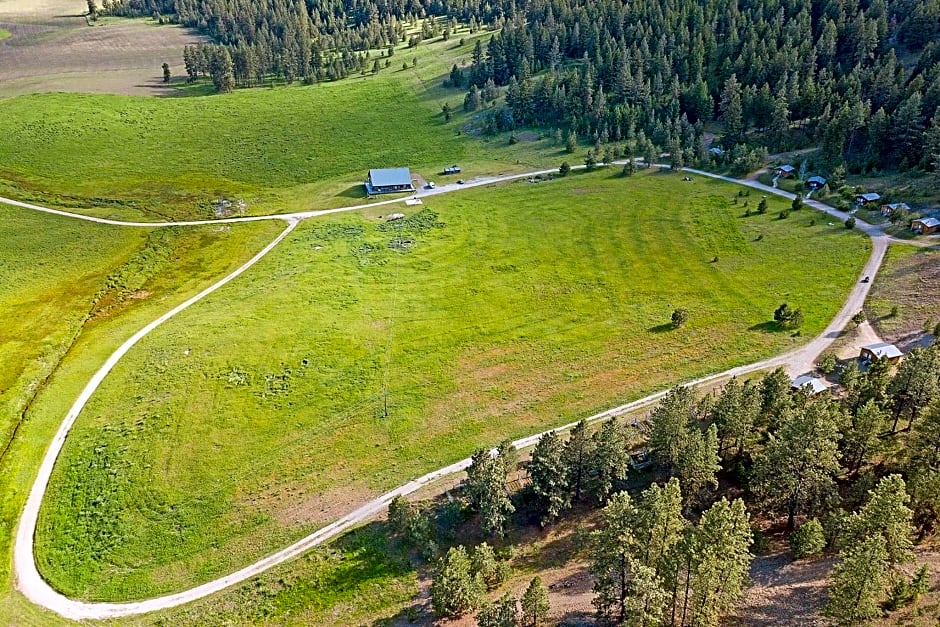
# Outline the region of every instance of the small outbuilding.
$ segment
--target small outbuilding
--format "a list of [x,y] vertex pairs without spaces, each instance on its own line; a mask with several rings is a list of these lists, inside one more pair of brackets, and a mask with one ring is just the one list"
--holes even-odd
[[920,218],[912,221],[911,226],[912,231],[918,234],[928,234],[936,232],[940,229],[940,220],[931,217],[929,218]]
[[442,173],[445,175],[448,175],[461,173],[461,169],[457,164],[450,166],[444,168]]
[[882,342],[861,347],[860,354],[860,358],[863,362],[870,363],[885,359],[892,363],[897,363],[904,354],[895,345],[888,343]]
[[806,184],[809,188],[814,190],[823,188],[827,183],[827,179],[821,176],[812,176],[807,179]]
[[900,202],[902,203],[892,203],[884,204],[880,207],[882,216],[889,217],[893,215],[899,211],[903,211],[910,212],[910,207],[906,203]]
[[708,150],[709,154],[716,156],[722,156],[725,152],[722,148],[715,146],[714,147],[710,147]]
[[879,194],[873,192],[871,193],[867,193],[857,194],[855,197],[855,203],[860,206],[863,206],[868,204],[877,202],[881,198]]
[[796,170],[796,168],[789,164],[783,164],[774,169],[774,173],[778,176],[784,178],[791,176]]
[[807,375],[803,375],[794,379],[791,383],[791,391],[799,391],[804,390],[808,391],[810,395],[816,395],[826,390],[827,386],[821,379]]
[[401,167],[397,168],[371,169],[364,184],[369,195],[378,194],[412,192],[416,191],[412,181],[410,169],[406,167]]

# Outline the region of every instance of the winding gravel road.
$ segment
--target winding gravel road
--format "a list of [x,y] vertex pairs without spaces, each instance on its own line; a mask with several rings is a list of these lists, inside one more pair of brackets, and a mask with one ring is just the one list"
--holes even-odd
[[[119,603],[85,602],[69,599],[49,586],[39,573],[34,559],[33,542],[39,510],[56,460],[72,426],[87,402],[108,374],[130,349],[157,327],[241,275],[259,261],[287,237],[301,220],[330,214],[401,203],[403,198],[341,208],[285,214],[174,222],[140,222],[105,219],[52,209],[0,197],[0,202],[27,209],[109,225],[131,227],[191,226],[271,220],[286,220],[287,227],[252,259],[224,278],[158,318],[133,335],[112,354],[90,380],[64,418],[44,457],[22,513],[15,538],[14,565],[17,587],[30,601],[70,619],[78,620],[111,618],[134,615],[175,607],[204,597],[246,580],[295,557],[383,512],[394,497],[409,494],[444,477],[466,469],[470,462],[469,458],[429,473],[364,504],[359,508],[289,546],[233,573],[182,592],[140,601]],[[799,349],[768,359],[704,377],[686,384],[695,385],[765,369],[783,367],[793,376],[811,371],[815,358],[830,345],[853,315],[861,309],[872,283],[857,282],[840,311],[821,334]],[[856,227],[871,237],[873,244],[872,253],[860,276],[875,276],[891,239],[876,227],[859,220]],[[473,179],[462,185],[451,184],[418,193],[419,198],[548,173],[556,170],[543,170],[521,174]],[[605,420],[653,404],[666,394],[665,390],[592,416],[587,421]],[[690,173],[744,185],[767,193],[792,198],[793,194],[752,181],[744,181],[687,168]],[[805,204],[842,220],[843,213],[812,199]],[[534,445],[543,434],[539,433],[516,441],[513,446],[524,448]],[[572,423],[553,430],[566,431],[576,424]]]

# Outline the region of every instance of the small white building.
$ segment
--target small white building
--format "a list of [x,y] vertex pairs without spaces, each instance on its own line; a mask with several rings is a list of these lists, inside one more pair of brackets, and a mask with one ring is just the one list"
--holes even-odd
[[827,386],[821,379],[807,375],[803,375],[794,379],[791,384],[791,390],[796,391],[807,390],[812,395],[818,394],[826,390]]

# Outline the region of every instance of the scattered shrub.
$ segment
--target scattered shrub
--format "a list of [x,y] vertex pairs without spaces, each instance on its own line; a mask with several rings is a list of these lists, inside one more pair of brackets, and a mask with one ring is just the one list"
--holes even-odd
[[796,559],[801,559],[814,556],[821,554],[826,545],[826,540],[822,524],[815,517],[802,525],[790,536],[789,541],[791,554]]

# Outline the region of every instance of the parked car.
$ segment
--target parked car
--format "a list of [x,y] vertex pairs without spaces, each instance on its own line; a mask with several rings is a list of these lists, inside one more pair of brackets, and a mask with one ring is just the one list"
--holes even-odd
[[466,182],[462,179],[458,179],[456,182],[457,184],[462,185]]
[[434,182],[429,182],[426,184],[426,188],[429,189],[435,189],[436,186]]

